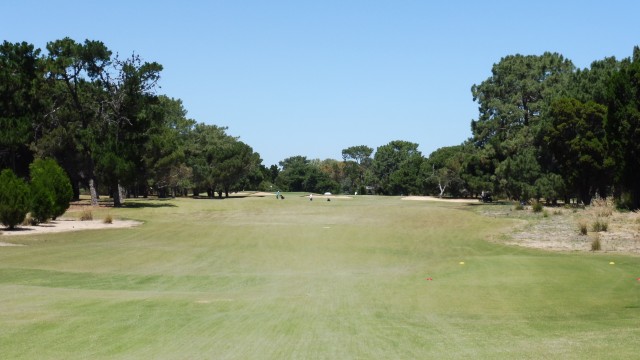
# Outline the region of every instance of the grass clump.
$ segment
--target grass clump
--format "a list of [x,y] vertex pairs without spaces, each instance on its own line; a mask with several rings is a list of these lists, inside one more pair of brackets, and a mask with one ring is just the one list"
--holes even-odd
[[519,203],[515,205],[514,209],[519,211],[524,210],[524,205],[521,203]]
[[93,220],[93,215],[91,210],[85,209],[81,212],[80,216],[80,220],[83,221],[88,221]]
[[532,210],[534,213],[538,213],[543,211],[543,204],[537,201],[532,204]]
[[113,216],[112,218],[111,214],[108,214],[104,217],[103,222],[103,223],[108,224],[112,224],[113,222]]
[[597,217],[610,217],[613,213],[615,206],[613,200],[600,198],[599,197],[594,199],[591,203],[591,207],[593,211]]
[[602,219],[596,219],[594,223],[592,225],[592,231],[597,232],[606,232],[608,229],[608,222]]
[[596,233],[591,243],[591,251],[599,251],[601,250],[601,246],[600,235],[597,233]]
[[582,235],[587,235],[588,231],[588,227],[586,222],[582,221],[578,224],[579,226],[579,233]]

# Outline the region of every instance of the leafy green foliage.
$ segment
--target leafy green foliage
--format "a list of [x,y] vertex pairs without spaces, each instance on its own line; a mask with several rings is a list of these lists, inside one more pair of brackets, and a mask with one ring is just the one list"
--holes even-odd
[[377,191],[383,194],[400,194],[404,191],[410,190],[409,187],[415,187],[418,181],[417,176],[418,176],[421,163],[416,156],[421,156],[421,153],[417,150],[418,144],[406,141],[394,140],[385,145],[378,147],[374,156],[371,168],[373,174],[375,178]]
[[568,184],[569,189],[576,192],[584,204],[589,204],[597,189],[603,189],[607,179],[605,136],[604,123],[606,119],[607,108],[592,101],[584,104],[574,99],[561,98],[553,102],[550,111],[551,122],[544,135],[544,139],[555,160],[558,170]]
[[52,159],[36,159],[30,166],[30,170],[31,180],[30,184],[31,190],[31,214],[33,219],[37,222],[45,222],[50,218],[54,219],[64,213],[69,206],[73,196],[71,185],[68,177],[60,166]]
[[18,178],[11,169],[5,169],[0,172],[0,222],[4,225],[12,229],[23,221],[29,209],[29,187],[23,180]]

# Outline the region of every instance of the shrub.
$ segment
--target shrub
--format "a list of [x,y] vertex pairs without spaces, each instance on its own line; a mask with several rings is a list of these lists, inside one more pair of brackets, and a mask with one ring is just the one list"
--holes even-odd
[[523,204],[519,203],[517,204],[516,205],[514,209],[517,210],[524,210],[524,208]]
[[591,203],[591,207],[595,213],[596,216],[601,217],[608,217],[612,215],[614,209],[614,205],[613,201],[609,198],[610,199],[603,199],[598,197],[598,198],[593,199]]
[[548,211],[546,210],[544,210],[542,214],[545,218],[549,216]]
[[601,249],[601,245],[600,238],[599,234],[596,233],[594,238],[591,243],[591,250],[594,251],[600,251]]
[[588,229],[588,227],[586,223],[582,221],[579,224],[579,233],[582,235],[587,235]]
[[532,207],[532,211],[535,213],[537,213],[542,212],[543,208],[543,204],[537,201],[533,203]]
[[69,179],[63,169],[52,159],[37,159],[30,165],[31,187],[32,192],[31,199],[32,217],[39,222],[43,222],[50,218],[54,219],[61,215],[68,209],[73,193]]
[[597,232],[606,232],[608,229],[608,223],[605,221],[601,219],[597,219],[592,225],[592,231]]
[[29,187],[23,180],[18,178],[10,169],[6,169],[0,172],[0,222],[4,225],[12,229],[23,221],[29,209]]
[[83,209],[80,215],[80,220],[82,221],[86,221],[93,220],[93,218],[92,211],[87,209]]
[[113,220],[112,216],[109,214],[107,214],[103,220],[103,223],[108,224],[112,224]]

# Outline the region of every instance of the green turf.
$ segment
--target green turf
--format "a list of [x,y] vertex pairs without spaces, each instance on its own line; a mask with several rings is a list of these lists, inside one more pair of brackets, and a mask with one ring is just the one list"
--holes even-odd
[[[128,201],[130,207],[108,210],[114,217],[144,220],[141,227],[6,238],[0,240],[23,243],[25,247],[0,247],[0,359],[369,359],[552,358],[561,359],[636,358],[640,352],[640,267],[638,258],[597,254],[561,254],[503,246],[484,240],[514,226],[510,220],[484,217],[459,205],[404,201],[396,197],[359,197],[349,200],[309,200],[297,194],[285,194],[286,201],[271,197],[216,200],[194,199]],[[100,218],[105,212],[94,212],[94,218]]]

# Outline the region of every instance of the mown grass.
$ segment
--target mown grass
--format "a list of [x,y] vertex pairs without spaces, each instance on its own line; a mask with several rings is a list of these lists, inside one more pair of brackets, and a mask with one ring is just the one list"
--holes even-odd
[[[107,210],[115,218],[132,218],[144,221],[141,227],[10,238],[29,246],[0,248],[0,352],[3,358],[19,359],[104,358],[114,359],[163,358],[284,359],[288,358],[345,359],[488,358],[633,358],[640,350],[640,287],[637,258],[596,254],[560,254],[503,246],[485,241],[513,224],[507,219],[484,217],[460,207],[435,203],[402,201],[394,197],[362,197],[311,202],[295,194],[285,194],[286,201],[269,198],[249,198],[220,200],[190,199],[134,201],[133,207]],[[93,210],[96,218],[105,217],[100,210]]]

